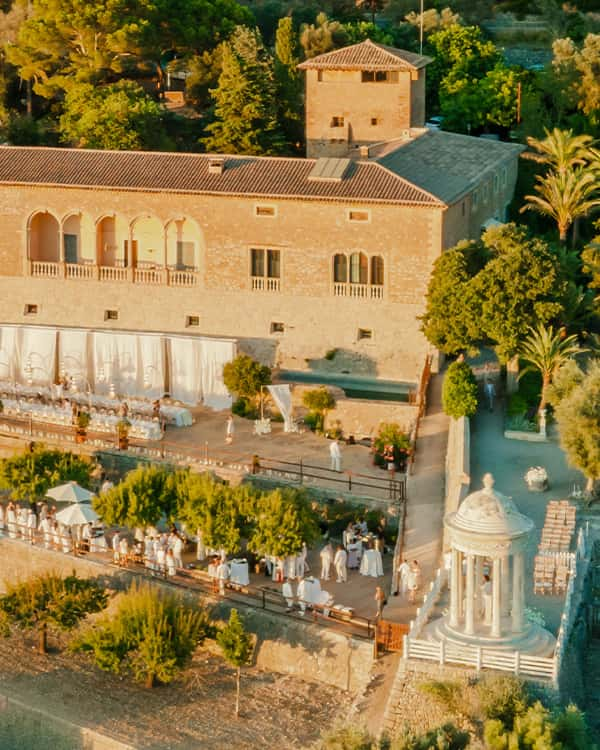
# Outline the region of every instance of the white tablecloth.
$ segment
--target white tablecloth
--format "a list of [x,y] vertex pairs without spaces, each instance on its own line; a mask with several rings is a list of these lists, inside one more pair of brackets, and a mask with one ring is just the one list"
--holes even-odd
[[325,605],[331,601],[331,596],[328,592],[321,589],[320,581],[318,579],[310,578],[305,578],[298,584],[297,596],[299,600],[309,604]]
[[94,537],[90,541],[90,552],[103,552],[107,550],[107,543],[104,534]]
[[[4,399],[3,404],[5,413],[9,416],[31,416],[33,420],[46,423],[71,426],[73,421],[72,411],[70,407],[61,407],[57,405],[45,405],[36,401],[30,402],[23,400],[18,401],[10,399]],[[133,417],[127,418],[131,425],[129,433],[130,437],[156,441],[162,439],[163,434],[159,423],[151,420]],[[88,427],[89,431],[116,434],[117,424],[122,417],[115,415],[92,414],[90,423]]]
[[348,559],[347,560],[347,568],[354,569],[359,567],[362,555],[362,543],[360,542],[350,543],[347,546]]
[[383,575],[383,567],[381,553],[377,550],[371,549],[364,551],[360,567],[360,574],[367,576],[378,577]]
[[[109,397],[93,393],[88,394],[81,391],[65,390],[57,385],[50,388],[42,386],[32,386],[17,384],[7,381],[0,381],[0,392],[10,394],[24,398],[35,398],[40,395],[56,400],[63,398],[87,407],[91,406],[97,408],[111,409],[118,412],[121,403],[119,399]],[[183,406],[160,405],[160,414],[167,423],[177,426],[191,426],[193,422],[191,411]],[[126,399],[130,412],[151,418],[153,414],[153,404],[148,400],[133,399]]]
[[230,581],[231,583],[245,586],[249,584],[249,577],[248,562],[243,559],[239,559],[235,560],[232,560],[230,564]]

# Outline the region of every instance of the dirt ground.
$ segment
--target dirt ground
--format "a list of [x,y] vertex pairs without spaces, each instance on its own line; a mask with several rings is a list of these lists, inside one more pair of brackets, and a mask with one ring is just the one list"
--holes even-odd
[[349,712],[351,698],[339,690],[252,668],[244,670],[242,678],[240,719],[234,718],[235,672],[208,649],[198,650],[190,668],[174,683],[149,690],[136,685],[128,678],[105,673],[97,669],[83,655],[73,655],[56,647],[57,641],[50,642],[52,652],[49,656],[38,655],[28,634],[14,633],[10,638],[0,640],[0,692],[57,717],[96,730],[142,750],[234,750],[282,748],[309,748],[318,737],[321,731]]

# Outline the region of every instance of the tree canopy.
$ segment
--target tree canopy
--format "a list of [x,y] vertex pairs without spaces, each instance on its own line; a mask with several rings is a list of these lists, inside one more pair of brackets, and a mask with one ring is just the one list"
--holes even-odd
[[101,611],[106,605],[107,599],[104,589],[95,581],[78,578],[75,574],[63,578],[55,574],[44,574],[16,584],[9,584],[5,594],[0,597],[0,611],[5,627],[11,622],[27,629],[36,629],[39,637],[38,650],[42,653],[46,652],[47,631],[50,626],[63,630],[72,630],[87,614]]
[[271,373],[270,368],[252,359],[250,356],[241,354],[237,356],[234,360],[225,364],[223,371],[223,381],[228,390],[233,393],[242,398],[253,399],[260,393],[261,386],[271,384]]
[[249,663],[253,648],[252,640],[249,634],[245,630],[235,607],[230,613],[229,622],[217,633],[217,642],[220,647],[224,657],[230,664],[236,668],[236,690],[235,715],[239,716],[240,679],[241,673],[241,668]]
[[36,444],[32,450],[0,460],[0,487],[10,490],[13,498],[17,500],[26,500],[33,501],[44,496],[51,487],[59,485],[68,481],[74,481],[85,487],[89,487],[92,466],[89,461],[71,452],[54,449],[48,449],[42,444]]
[[272,59],[265,48],[258,30],[240,26],[222,48],[222,66],[217,88],[210,90],[215,103],[214,111],[215,119],[205,128],[209,134],[202,141],[208,151],[257,155],[277,154],[284,152],[285,140],[277,115],[276,85]]
[[149,150],[153,149],[168,150],[171,145],[164,128],[164,111],[159,104],[146,94],[140,85],[132,81],[123,80],[116,83],[100,86],[84,83],[71,86],[64,97],[63,112],[59,122],[61,140],[68,145],[83,148],[122,150]]
[[464,350],[475,349],[483,343],[492,343],[502,361],[510,360],[518,351],[520,343],[528,333],[529,326],[548,323],[558,319],[565,308],[569,283],[566,271],[561,264],[559,255],[540,239],[531,238],[524,228],[510,224],[488,229],[477,243],[461,243],[441,256],[435,263],[427,294],[426,311],[422,319],[422,329],[430,342],[445,352],[451,354]]

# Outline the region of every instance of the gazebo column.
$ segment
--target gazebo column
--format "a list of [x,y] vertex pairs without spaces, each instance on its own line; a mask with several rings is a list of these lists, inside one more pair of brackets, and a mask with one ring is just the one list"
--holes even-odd
[[512,602],[512,629],[514,633],[522,632],[524,625],[524,561],[522,552],[517,552],[513,558],[513,579]]
[[465,623],[465,633],[468,635],[474,635],[474,610],[475,602],[474,598],[475,588],[475,556],[472,554],[467,554],[466,559],[467,564],[466,579],[466,600]]
[[464,583],[463,566],[464,554],[458,549],[458,563],[457,567],[458,571],[458,617],[460,621],[464,616],[464,608],[463,604],[464,596]]
[[461,563],[459,550],[453,548],[451,554],[452,555],[451,562],[450,600],[450,619],[449,623],[450,627],[458,627],[460,613],[459,584],[459,579],[462,574],[460,567]]
[[491,633],[492,637],[501,637],[501,558],[494,558],[493,562],[492,585],[492,626]]
[[475,561],[475,576],[476,596],[475,594],[477,612],[480,612],[482,605],[482,596],[481,587],[483,583],[484,557],[481,555],[477,555]]
[[501,608],[501,616],[508,616],[510,608],[510,560],[508,555],[501,559],[501,597],[502,601]]

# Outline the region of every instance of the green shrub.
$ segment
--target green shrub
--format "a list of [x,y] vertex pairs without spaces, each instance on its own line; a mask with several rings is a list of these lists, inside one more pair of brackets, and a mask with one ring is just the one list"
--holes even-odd
[[131,671],[136,681],[142,682],[148,687],[153,687],[157,681],[168,684],[188,662],[197,645],[208,635],[214,635],[215,631],[206,612],[192,607],[175,594],[168,594],[145,585],[138,585],[134,583],[121,600],[116,613],[98,622],[96,626],[83,631],[71,646],[73,650],[90,653],[99,668],[116,673]]
[[305,391],[302,398],[304,406],[309,409],[309,413],[313,415],[313,429],[317,432],[323,432],[325,416],[328,411],[334,408],[336,403],[335,399],[329,390],[324,385],[316,389]]
[[259,416],[259,411],[253,402],[244,397],[240,397],[232,404],[232,413],[238,416],[248,419],[257,419]]
[[470,737],[468,732],[461,731],[451,723],[447,723],[437,728],[431,730],[421,735],[416,735],[411,732],[407,732],[393,740],[390,746],[390,750],[463,750],[470,744]]
[[464,416],[469,417],[473,416],[477,409],[477,383],[474,375],[468,363],[458,361],[453,363],[448,367],[444,378],[442,392],[443,411],[449,416],[457,419]]
[[401,428],[399,424],[395,423],[380,423],[378,433],[375,439],[375,447],[378,452],[383,452],[386,446],[390,445],[401,450],[408,450],[410,447],[410,438]]
[[512,728],[516,716],[524,713],[527,709],[529,701],[529,695],[525,683],[516,677],[507,676],[489,677],[481,681],[477,686],[477,692],[481,708],[485,718],[491,720],[496,719],[501,721],[507,728]]
[[508,403],[507,412],[508,416],[514,416],[526,414],[529,408],[529,405],[524,395],[518,391],[510,395]]
[[337,352],[337,348],[334,348],[329,350],[325,353],[324,358],[328,361],[332,361],[335,357]]

